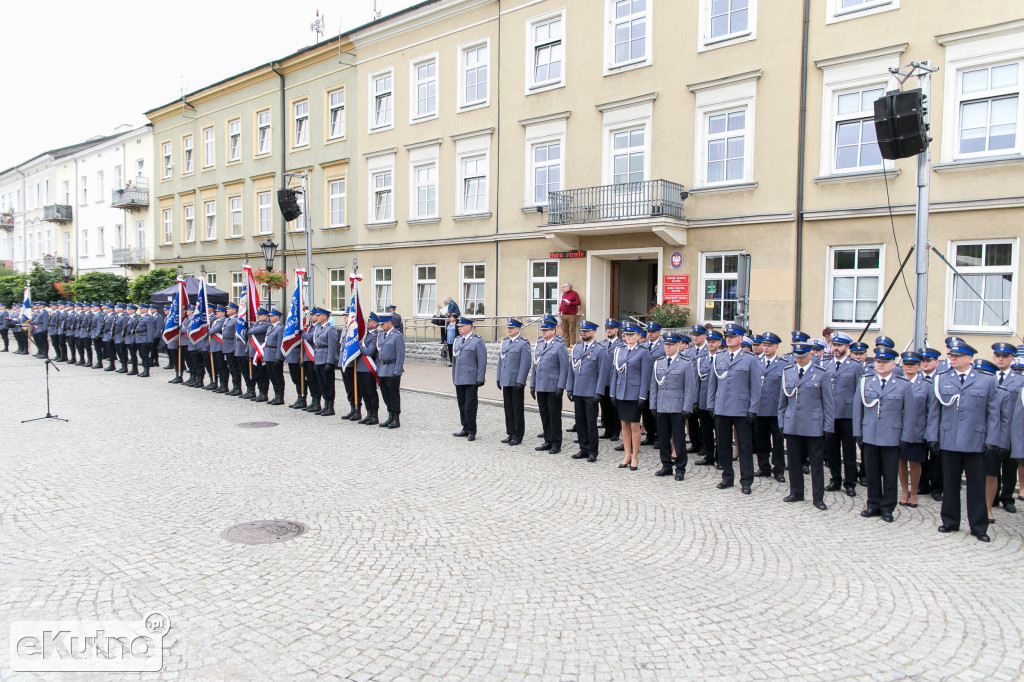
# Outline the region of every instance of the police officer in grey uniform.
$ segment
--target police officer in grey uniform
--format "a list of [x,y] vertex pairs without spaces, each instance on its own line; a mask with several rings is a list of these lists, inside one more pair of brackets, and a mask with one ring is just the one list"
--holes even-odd
[[355,358],[355,380],[358,387],[358,396],[361,402],[366,408],[366,417],[359,418],[358,408],[350,420],[366,425],[374,425],[379,424],[379,396],[377,390],[377,381],[366,360],[376,363],[379,316],[372,311],[368,317],[364,337],[360,344],[360,350],[362,357]]
[[225,371],[221,387],[229,390],[222,391],[218,389],[217,393],[223,393],[231,397],[241,396],[241,375],[235,354],[237,320],[235,316],[238,310],[238,305],[230,301],[225,307],[225,316],[222,331],[222,352]]
[[750,494],[754,476],[752,430],[757,414],[760,391],[761,368],[753,354],[741,348],[744,332],[741,326],[732,323],[725,325],[727,350],[716,355],[711,364],[708,394],[708,407],[715,418],[718,447],[718,462],[722,469],[722,480],[717,486],[720,490],[734,486],[734,472],[732,456],[733,433],[735,429],[739,457],[741,490],[743,494]]
[[401,411],[400,388],[401,377],[404,371],[405,347],[404,336],[401,331],[393,328],[392,313],[382,313],[378,315],[380,326],[376,340],[377,352],[377,369],[381,395],[388,412],[387,420],[378,424],[379,427],[393,429],[399,428]]
[[[256,321],[249,328],[249,337],[256,343],[250,343],[248,349],[248,356],[253,368],[254,382],[257,389],[257,395],[251,399],[255,402],[268,402],[269,378],[266,365],[265,346],[266,337],[270,326],[268,321],[269,311],[261,307],[257,312]],[[257,355],[257,345],[264,349]]]
[[781,384],[778,412],[779,425],[787,441],[787,451],[790,480],[790,494],[784,498],[785,502],[803,502],[805,489],[802,462],[806,458],[809,462],[812,487],[812,498],[814,507],[823,511],[828,509],[823,500],[824,488],[823,458],[825,437],[834,431],[834,405],[831,379],[827,372],[813,365],[810,356],[813,347],[809,343],[799,342],[793,344],[793,363],[785,367]]
[[497,367],[496,385],[502,392],[506,431],[506,437],[500,442],[515,446],[522,442],[525,432],[524,399],[525,386],[530,372],[532,357],[531,344],[521,336],[522,321],[510,317],[507,322],[507,337],[502,340]]
[[161,307],[153,303],[150,308],[150,315],[153,319],[153,327],[156,331],[155,338],[151,341],[150,348],[150,359],[149,368],[160,368],[159,351],[164,342],[162,335],[166,317],[164,313],[167,311],[167,306]]
[[960,488],[962,479],[966,473],[967,514],[971,533],[980,541],[989,542],[987,512],[985,498],[985,456],[995,454],[1000,428],[1000,411],[995,378],[972,368],[971,359],[977,351],[965,342],[952,341],[948,354],[950,369],[935,376],[932,395],[929,399],[926,438],[928,450],[941,452],[943,468],[943,493],[939,533],[951,533],[959,530],[961,518]]
[[103,365],[104,345],[102,339],[103,325],[105,317],[99,302],[92,303],[93,308],[89,334],[89,338],[95,357],[95,364],[90,363],[92,368],[97,369],[102,369]]
[[[621,422],[616,408],[612,401],[610,394],[606,393],[600,400],[601,423],[605,431],[600,437],[601,439],[618,440],[621,430]],[[605,350],[610,360],[616,348],[625,345],[619,336],[621,325],[618,320],[609,317],[605,322],[605,338],[597,343]]]
[[[697,400],[698,384],[694,360],[680,352],[681,334],[667,333],[664,338],[664,355],[654,360],[650,386],[650,403],[658,421],[659,446],[662,469],[656,472],[656,476],[671,476],[675,465],[675,480],[683,481],[688,458],[685,437],[685,424]],[[673,445],[676,453],[676,459],[672,458]]]
[[[255,396],[252,368],[249,361],[249,351],[248,328],[256,321],[248,320],[246,325],[242,325],[236,318],[236,326],[234,340],[235,369],[237,377],[235,382],[239,397],[244,400],[252,400]],[[246,390],[242,394],[238,377],[244,382]],[[228,395],[236,395],[234,390]],[[318,402],[317,411],[321,409]]]
[[227,393],[227,390],[221,391],[221,387],[225,385],[224,380],[226,372],[223,360],[223,333],[226,309],[223,305],[212,306],[214,311],[213,316],[209,321],[209,346],[212,359],[212,369],[211,382],[204,390]]
[[283,327],[280,322],[281,312],[275,308],[271,308],[269,316],[270,324],[266,334],[264,353],[269,381],[274,391],[274,398],[268,401],[268,405],[284,405],[284,397],[285,385],[283,373],[283,355],[281,349],[281,345],[283,334]]
[[[707,343],[706,328],[700,325],[694,325],[690,331],[690,336],[693,344],[688,344],[683,353],[694,360],[695,370],[699,369],[700,359],[707,356],[710,350]],[[701,424],[700,408],[696,403],[687,424],[687,430],[690,443],[688,450],[689,454],[704,453],[703,440],[703,430]]]
[[[66,350],[63,357],[65,364],[77,364],[77,354],[78,348],[76,338],[77,318],[81,309],[79,304],[69,302],[67,313],[64,319],[63,328],[63,342]],[[15,318],[13,312],[10,318],[10,322],[14,322]]]
[[36,344],[38,351],[34,356],[41,359],[47,359],[49,356],[49,343],[48,332],[51,314],[49,310],[44,306],[42,302],[36,302],[36,310],[32,318],[32,323],[33,339]]
[[323,408],[313,411],[312,407],[320,405],[318,400],[306,410],[321,416],[333,416],[336,391],[335,368],[339,358],[339,340],[337,331],[333,326],[326,324],[331,312],[314,306],[310,312],[316,319],[316,324],[303,333],[303,338],[308,340],[312,343],[314,350],[314,363],[324,403]]
[[778,420],[778,404],[781,393],[782,372],[791,363],[777,356],[778,346],[781,342],[781,338],[773,332],[766,332],[756,338],[761,340],[762,355],[757,359],[761,367],[761,386],[758,411],[754,430],[755,446],[758,463],[758,471],[756,476],[765,477],[773,475],[778,482],[785,483],[785,449],[782,432]]
[[[645,435],[641,445],[658,445],[659,424],[654,403],[647,402],[641,410],[641,417]],[[663,339],[661,337],[661,326],[656,322],[650,322],[645,330],[647,337],[640,345],[646,348],[650,354],[652,363],[665,356],[666,352]]]
[[404,335],[404,327],[402,317],[397,311],[397,307],[394,303],[389,306],[389,311],[391,315],[391,322],[395,330]]
[[9,330],[11,326],[10,313],[5,303],[0,302],[0,337],[3,341],[4,346],[1,352],[9,352]]
[[855,401],[852,421],[854,437],[863,449],[868,492],[866,508],[860,514],[866,518],[881,516],[884,521],[891,522],[897,502],[899,453],[912,442],[917,405],[912,384],[904,377],[894,374],[894,362],[897,356],[895,349],[879,345],[875,350],[874,373],[861,379]]
[[62,307],[62,302],[51,301],[50,306],[51,310],[49,314],[46,330],[48,337],[49,348],[52,348],[55,354],[55,360],[59,360],[59,345],[58,341],[60,314]]
[[533,356],[533,367],[530,377],[531,396],[537,401],[542,423],[544,438],[543,443],[535,448],[536,451],[548,451],[552,454],[557,454],[561,451],[562,437],[561,414],[562,396],[568,381],[569,359],[564,342],[555,336],[556,324],[546,320],[540,327],[541,338],[537,340]]
[[114,364],[115,360],[114,325],[117,317],[113,310],[113,302],[106,302],[104,305],[104,313],[102,333],[102,342],[104,346],[104,354],[107,364],[104,371],[115,371],[116,368]]
[[461,430],[452,434],[457,437],[465,437],[470,441],[476,440],[477,426],[478,389],[485,384],[487,353],[485,344],[481,337],[473,333],[473,320],[464,317],[459,320],[457,328],[459,334],[454,341],[453,348],[452,381],[455,386],[460,415]]
[[127,308],[128,316],[125,327],[125,342],[128,359],[131,368],[126,375],[138,375],[138,364],[136,338],[137,327],[140,322],[140,317],[137,313],[139,307],[133,304],[129,304]]
[[136,326],[135,335],[137,350],[143,369],[138,376],[145,378],[150,376],[150,367],[152,363],[152,346],[156,341],[159,333],[156,327],[156,319],[148,313],[149,307],[144,304],[139,309],[139,320]]
[[573,455],[572,459],[586,459],[592,463],[597,461],[598,453],[598,409],[601,398],[607,394],[610,377],[610,361],[606,349],[594,340],[599,325],[590,321],[583,321],[579,326],[580,340],[574,345],[570,357],[570,370],[568,375],[566,388],[569,399],[574,403],[576,427],[580,447],[580,451]]
[[1008,513],[1016,513],[1014,498],[1016,493],[1017,475],[1017,463],[1011,458],[1011,427],[1013,415],[1014,401],[1020,401],[1022,389],[1024,389],[1024,376],[1013,371],[1012,364],[1016,354],[1016,348],[1011,344],[1002,342],[992,344],[993,362],[996,367],[997,394],[1000,404],[1000,430],[996,444],[999,449],[999,465],[995,482],[988,474],[987,479],[987,498],[990,506],[1000,506]]
[[849,357],[851,337],[843,332],[836,332],[832,335],[833,359],[824,364],[832,383],[835,410],[835,430],[833,435],[826,439],[826,460],[830,469],[831,479],[826,491],[836,491],[843,487],[847,495],[852,497],[856,495],[855,489],[857,482],[857,454],[852,421],[855,396],[860,379],[864,374],[864,366],[860,361]]

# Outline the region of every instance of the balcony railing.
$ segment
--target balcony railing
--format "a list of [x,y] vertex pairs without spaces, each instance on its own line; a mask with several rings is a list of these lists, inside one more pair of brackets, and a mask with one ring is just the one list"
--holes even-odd
[[124,188],[112,190],[112,196],[111,205],[116,208],[131,210],[141,209],[149,206],[149,193],[147,188],[138,186],[129,186]]
[[682,185],[664,180],[643,181],[557,191],[549,193],[548,216],[548,225],[562,225],[646,218],[668,218],[683,219],[683,201],[687,195]]
[[112,248],[112,264],[125,267],[140,267],[146,265],[146,256],[144,248],[137,247],[133,248]]
[[12,231],[14,226],[14,218],[13,214],[8,213],[0,214],[0,229],[7,231]]
[[60,223],[72,221],[72,207],[69,205],[53,204],[44,207],[44,220],[47,221]]

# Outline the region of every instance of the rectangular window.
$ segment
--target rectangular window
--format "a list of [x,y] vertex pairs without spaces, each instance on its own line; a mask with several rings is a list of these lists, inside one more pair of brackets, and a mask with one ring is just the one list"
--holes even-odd
[[1012,333],[1015,326],[1015,314],[1018,293],[1015,278],[1017,271],[1017,240],[1011,241],[955,242],[951,246],[953,263],[960,275],[952,275],[952,312],[949,327],[952,331],[1000,332]]
[[182,241],[186,243],[195,241],[194,224],[194,205],[188,205],[183,207],[183,237]]
[[268,109],[257,113],[257,149],[256,154],[260,155],[269,153],[271,149],[271,113]]
[[216,161],[215,150],[215,127],[209,127],[203,130],[203,168],[213,167]]
[[462,284],[461,288],[462,298],[462,311],[467,315],[480,316],[485,315],[485,263],[471,263],[469,264],[462,264],[461,273]]
[[834,14],[838,15],[857,12],[876,7],[892,4],[892,0],[834,0],[836,5]]
[[707,115],[706,142],[706,184],[737,182],[744,180],[746,112],[745,108]]
[[171,178],[173,166],[172,155],[172,149],[170,141],[162,144],[162,170],[164,179]]
[[884,87],[877,87],[837,93],[835,101],[835,170],[840,173],[882,167],[882,158],[876,140],[873,114],[874,101],[884,94]]
[[242,211],[242,196],[233,196],[228,199],[229,203],[230,237],[241,237],[243,234]]
[[241,119],[235,119],[228,122],[228,162],[235,162],[239,161],[241,157]]
[[216,201],[206,201],[204,204],[205,226],[205,240],[212,240],[216,239]]
[[710,9],[710,40],[722,40],[748,32],[749,28],[749,0],[711,0]]
[[[63,253],[65,258],[70,258],[70,233],[65,232],[63,236]],[[13,261],[13,253],[11,259]]]
[[207,284],[212,286],[216,286],[217,282],[217,273],[206,273],[206,278]]
[[236,302],[240,300],[242,295],[242,290],[245,284],[244,276],[244,272],[230,272],[231,286],[231,292],[230,290],[231,300]]
[[144,177],[145,163],[144,159],[137,159],[136,162],[136,169],[135,178],[140,178]]
[[462,106],[472,106],[484,103],[488,100],[488,75],[489,61],[487,43],[462,49],[462,67],[463,95]]
[[309,104],[308,99],[294,103],[294,147],[302,147],[308,145],[309,139]]
[[371,129],[376,129],[390,127],[393,122],[393,73],[389,71],[372,77],[373,102],[372,121]]
[[[124,187],[123,182],[123,178],[122,167],[118,165],[114,167],[114,189],[120,189]],[[47,202],[48,200],[48,180],[47,182]]]
[[270,191],[257,193],[258,211],[258,234],[262,235],[271,233],[272,229],[272,199]]
[[415,270],[415,316],[432,316],[436,307],[436,265],[416,265]]
[[345,270],[341,268],[329,269],[329,300],[332,311],[342,311],[346,310],[348,303],[346,299],[346,285]]
[[[828,309],[829,326],[853,326],[867,324],[881,296],[881,281],[883,274],[882,246],[867,246],[865,247],[832,247],[830,257],[830,269],[828,287],[830,298]],[[881,322],[881,311],[872,326],[879,326]]]
[[647,0],[612,0],[612,17],[611,66],[617,67],[645,60],[648,52],[647,45],[648,26],[647,5]]
[[702,322],[720,325],[735,320],[737,312],[739,255],[735,253],[728,254],[715,253],[703,254],[701,275],[704,304],[701,317]]
[[330,92],[328,96],[329,104],[328,120],[329,124],[328,139],[337,139],[345,136],[345,89],[339,89]]
[[1018,147],[1018,128],[1022,118],[1020,97],[1023,62],[1015,62],[961,71],[957,74],[958,86],[958,155],[962,157],[1013,153]]
[[330,219],[330,227],[343,227],[346,223],[346,181],[343,179],[339,180],[334,180],[329,183]]
[[437,61],[433,58],[413,65],[413,99],[415,106],[413,120],[434,116],[437,112]]
[[62,199],[62,203],[66,205],[70,205],[70,185],[68,180],[64,180],[62,183],[61,195]]
[[463,211],[466,213],[483,212],[487,210],[487,157],[475,157],[463,159],[463,170],[464,198]]
[[182,173],[185,174],[193,173],[193,139],[192,135],[188,135],[183,138],[182,150],[183,148],[183,166]]
[[83,229],[81,233],[82,235],[81,256],[88,256],[88,248],[89,242],[87,229]]
[[374,221],[379,222],[387,222],[393,220],[393,202],[392,171],[386,171],[373,174],[372,178],[374,191]]
[[136,221],[136,241],[135,246],[140,249],[144,249],[146,240],[145,239],[145,221]]
[[529,27],[533,59],[531,79],[533,86],[540,87],[557,83],[562,81],[564,52],[563,43],[563,17],[559,15],[535,22]]
[[80,179],[80,203],[83,205],[87,203],[88,192],[87,191],[87,176],[82,175]]
[[[534,202],[539,205],[547,204],[550,192],[560,191],[561,187],[561,169],[562,165],[561,148],[561,143],[557,141],[534,145],[532,154],[533,172]],[[643,169],[641,150],[641,174]]]
[[560,299],[559,262],[555,260],[538,260],[530,262],[530,309],[532,315],[556,314]]
[[[97,185],[97,201],[103,201],[104,189],[104,171],[97,171],[96,175]],[[38,191],[38,184],[37,189]],[[37,199],[38,202],[38,196]]]
[[96,253],[101,256],[105,253],[105,228],[99,227],[97,231],[97,246]]
[[377,312],[385,312],[392,303],[392,267],[374,267],[373,272],[374,294],[374,310]]
[[173,239],[172,222],[172,209],[163,209],[163,244],[171,244]]
[[428,218],[437,216],[437,167],[435,163],[414,168],[415,193],[416,199],[413,214],[417,219]]
[[123,225],[117,224],[119,225],[115,225],[115,241],[114,248],[125,248],[125,234]]
[[616,132],[612,134],[612,162],[613,184],[619,185],[634,182],[642,182],[645,178],[645,127],[640,127]]

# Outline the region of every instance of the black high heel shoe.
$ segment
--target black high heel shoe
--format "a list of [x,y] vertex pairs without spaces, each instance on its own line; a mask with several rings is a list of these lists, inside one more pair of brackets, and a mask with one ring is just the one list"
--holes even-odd
[[631,471],[635,471],[639,468],[636,466],[635,466],[630,465],[629,468]]
[[627,468],[629,465],[625,463],[620,463],[618,466],[619,469]]

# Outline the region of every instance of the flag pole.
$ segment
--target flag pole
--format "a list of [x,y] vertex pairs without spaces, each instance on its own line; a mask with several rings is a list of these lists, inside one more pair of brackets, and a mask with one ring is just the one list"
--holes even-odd
[[[212,340],[210,332],[212,322],[207,311],[207,323],[206,336],[208,348],[211,382],[216,383],[217,379],[215,373],[212,351]],[[205,264],[201,264],[201,270],[203,282],[203,287],[205,302],[208,311],[210,307],[209,305],[208,292],[206,292],[206,277]]]
[[[353,387],[354,407],[357,411],[359,408],[358,383],[357,378],[357,363],[353,362],[352,364],[353,370]],[[353,273],[349,283],[353,286],[349,288],[354,288],[356,280],[355,277],[358,271],[358,259],[353,257]],[[353,291],[351,302],[352,309],[355,314],[355,295]],[[356,326],[358,338],[358,320]]]

